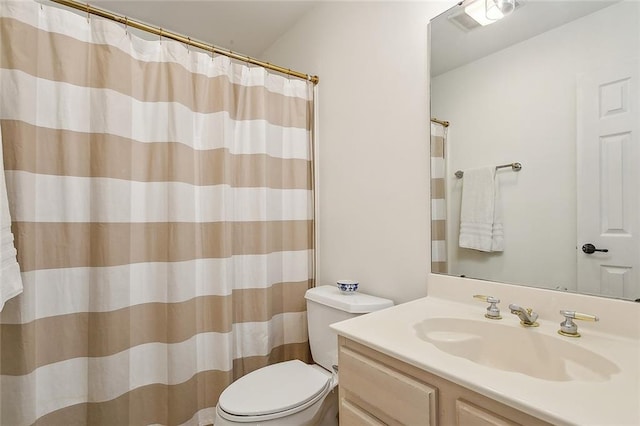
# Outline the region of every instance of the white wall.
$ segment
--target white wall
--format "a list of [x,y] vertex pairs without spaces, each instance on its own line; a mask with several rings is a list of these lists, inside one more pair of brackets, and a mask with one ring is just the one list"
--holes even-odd
[[[437,77],[432,81],[433,99],[433,115],[452,122],[449,132],[449,216],[449,257],[453,273],[499,281],[528,283],[538,286],[576,288],[576,81],[579,74],[608,63],[614,63],[638,56],[638,35],[638,6],[631,3],[620,3]],[[462,182],[453,177],[453,171],[488,165],[508,163],[520,161],[524,167],[518,174],[508,170],[499,172],[504,210],[505,250],[503,254],[487,254],[456,248],[459,229],[459,210]]]
[[453,4],[449,2],[322,2],[262,55],[268,61],[289,66],[293,69],[319,75],[319,151],[318,284],[333,284],[340,278],[359,279],[363,292],[390,298],[399,303],[426,295],[426,283],[430,262],[429,219],[429,128],[427,50],[427,24],[430,19]]

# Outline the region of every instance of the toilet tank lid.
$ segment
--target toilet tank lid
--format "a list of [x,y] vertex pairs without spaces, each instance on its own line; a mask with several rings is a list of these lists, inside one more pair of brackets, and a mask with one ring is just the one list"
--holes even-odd
[[393,306],[393,301],[388,299],[369,295],[358,292],[352,293],[343,293],[335,286],[324,285],[307,290],[305,297],[308,300],[350,313],[367,313],[379,310]]

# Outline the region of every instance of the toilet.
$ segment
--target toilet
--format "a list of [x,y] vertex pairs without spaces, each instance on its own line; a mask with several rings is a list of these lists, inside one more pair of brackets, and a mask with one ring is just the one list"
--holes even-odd
[[393,301],[360,293],[344,294],[335,286],[320,286],[306,291],[308,329],[311,352],[315,364],[310,365],[297,360],[282,362],[261,368],[242,377],[227,387],[221,394],[216,410],[216,419],[213,426],[244,425],[260,425],[299,426],[308,425],[337,426],[338,398],[337,391],[338,377],[332,366],[337,366],[337,334],[328,326],[333,323],[392,306]]

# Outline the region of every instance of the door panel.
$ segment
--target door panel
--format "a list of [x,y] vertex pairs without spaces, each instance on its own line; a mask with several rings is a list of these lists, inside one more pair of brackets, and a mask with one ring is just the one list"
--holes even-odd
[[[617,64],[583,75],[578,79],[577,122],[577,208],[578,214],[577,243],[578,291],[628,299],[640,298],[640,291],[638,271],[640,267],[640,241],[638,234],[640,221],[639,196],[640,181],[637,169],[640,162],[640,151],[638,147],[638,108],[640,97],[638,63],[628,64]],[[581,246],[590,243],[609,252],[584,253]]]

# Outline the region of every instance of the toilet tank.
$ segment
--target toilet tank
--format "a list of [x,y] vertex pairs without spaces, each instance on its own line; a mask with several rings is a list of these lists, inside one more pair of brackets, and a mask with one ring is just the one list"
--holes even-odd
[[311,352],[314,362],[330,371],[332,366],[337,364],[337,334],[329,326],[334,323],[367,313],[393,306],[393,301],[386,299],[365,294],[358,292],[345,294],[334,286],[325,285],[310,289],[306,292],[308,329]]

